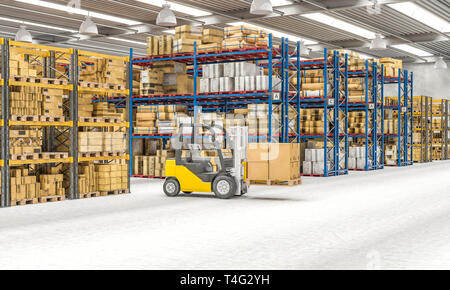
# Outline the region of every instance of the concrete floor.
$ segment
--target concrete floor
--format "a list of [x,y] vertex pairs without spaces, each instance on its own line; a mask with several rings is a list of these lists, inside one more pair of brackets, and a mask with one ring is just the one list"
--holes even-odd
[[404,168],[390,168],[376,172],[353,172],[348,176],[333,178],[305,178],[301,187],[274,187],[252,186],[247,196],[230,200],[219,200],[207,195],[196,195],[167,198],[162,191],[162,181],[135,179],[131,183],[134,194],[0,209],[0,268],[27,269],[77,269],[81,268],[142,269],[439,269],[450,269],[450,161]]

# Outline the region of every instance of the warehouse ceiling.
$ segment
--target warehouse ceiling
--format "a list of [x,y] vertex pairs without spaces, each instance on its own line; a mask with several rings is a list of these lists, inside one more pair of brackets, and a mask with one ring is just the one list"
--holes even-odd
[[[374,0],[272,0],[274,13],[267,16],[250,15],[249,11],[251,0],[170,0],[180,25],[185,24],[203,25],[211,27],[224,27],[231,23],[242,22],[285,33],[291,39],[297,40],[302,39],[312,51],[310,57],[320,57],[324,48],[348,48],[364,54],[368,57],[392,57],[401,58],[406,62],[434,61],[438,55],[450,59],[450,31],[438,29],[426,21],[422,22],[414,15],[409,15],[394,5],[400,3],[414,3],[439,17],[450,26],[450,0],[403,1],[399,0],[378,0],[381,10],[375,15],[370,8]],[[129,48],[133,47],[136,56],[144,56],[146,52],[146,37],[171,32],[168,28],[154,24],[163,0],[80,0],[80,9],[68,12],[70,6],[74,6],[75,0],[1,0],[0,5],[0,37],[13,37],[21,23],[25,23],[37,43],[81,48],[114,54],[125,55],[129,53]],[[88,11],[99,28],[100,36],[88,37],[78,35],[78,29]],[[386,50],[378,51],[369,49],[371,38],[371,34],[380,33],[388,42],[390,47]],[[196,8],[201,10],[189,10],[187,8]],[[411,47],[419,50],[411,52]]]

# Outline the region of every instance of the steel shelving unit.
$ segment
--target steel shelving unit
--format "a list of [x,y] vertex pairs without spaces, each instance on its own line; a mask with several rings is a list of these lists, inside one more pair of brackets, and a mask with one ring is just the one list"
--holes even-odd
[[431,129],[432,115],[432,98],[425,96],[414,96],[413,98],[414,102],[419,104],[420,109],[416,111],[415,109],[413,112],[413,117],[415,126],[412,128],[414,134],[420,134],[420,138],[419,143],[413,143],[413,150],[420,150],[420,159],[414,158],[413,157],[413,161],[419,163],[425,163],[432,162],[432,133]]
[[398,134],[385,134],[385,143],[387,138],[392,138],[396,139],[398,159],[396,166],[408,166],[413,165],[413,136],[412,132],[413,124],[413,117],[412,119],[413,111],[413,84],[414,76],[413,72],[410,73],[406,70],[398,69],[398,77],[384,77],[384,85],[397,85],[398,101],[397,106],[384,106],[384,110],[393,110],[397,112],[398,120]]
[[[440,149],[441,153],[441,157],[437,160],[448,160],[448,116],[449,118],[448,111],[448,100],[442,99],[437,100],[432,100],[433,105],[439,104],[440,108],[440,112],[432,112],[432,120],[440,120],[440,128],[431,128],[432,136],[432,141],[433,139],[432,145],[433,151],[436,149]],[[435,143],[435,139],[440,139],[439,143]],[[439,138],[433,138],[436,134]]]
[[[349,102],[349,111],[357,111],[365,113],[365,127],[364,134],[349,134],[349,138],[364,139],[365,155],[365,162],[364,171],[377,170],[384,169],[384,82],[384,65],[381,65],[381,72],[378,71],[378,64],[373,61],[371,65],[367,59],[365,62],[365,69],[361,71],[349,71],[349,78],[353,78],[360,79],[364,85],[364,92],[365,100],[362,102]],[[355,167],[348,170],[358,170]]]
[[[50,88],[72,91],[73,87],[68,75],[60,75],[56,76],[56,63],[67,61],[73,56],[73,49],[60,48],[42,45],[18,42],[7,39],[2,39],[2,75],[3,79],[2,96],[2,158],[3,162],[2,173],[2,190],[1,207],[7,207],[11,205],[10,184],[10,168],[15,166],[30,165],[58,166],[60,164],[73,164],[73,159],[70,153],[68,158],[52,159],[12,160],[10,157],[10,130],[16,126],[27,127],[38,127],[43,129],[44,138],[43,147],[49,151],[53,151],[56,145],[54,137],[58,130],[63,130],[72,126],[73,122],[71,119],[66,121],[25,121],[11,120],[10,109],[10,86]],[[10,60],[10,50],[13,46],[21,53],[28,55],[30,61],[43,66],[41,78],[62,78],[68,81],[68,85],[26,82],[15,80],[10,74],[9,66]],[[68,196],[72,194],[73,189],[70,185]],[[64,171],[60,173],[67,175],[69,173]]]
[[[78,163],[84,161],[91,161],[102,160],[106,162],[120,158],[116,157],[98,157],[80,158],[78,151],[78,128],[86,126],[111,126],[111,124],[105,124],[97,123],[93,124],[78,122],[78,99],[80,91],[87,90],[78,86],[79,67],[84,56],[92,56],[114,58],[114,56],[104,55],[88,52],[82,52],[76,49],[68,48],[61,48],[42,45],[18,42],[7,39],[0,39],[1,50],[2,76],[0,82],[2,93],[2,99],[1,106],[2,118],[0,122],[2,132],[1,139],[1,158],[0,162],[2,175],[1,179],[1,207],[7,207],[11,205],[10,184],[10,170],[11,166],[34,165],[56,166],[60,164],[67,164],[61,172],[69,182],[69,186],[65,196],[70,199],[79,199],[78,182]],[[18,121],[10,119],[10,86],[26,86],[55,89],[61,89],[69,92],[69,102],[63,106],[65,121]],[[43,148],[47,151],[54,152],[56,147],[63,145],[67,150],[69,158],[62,159],[10,160],[10,129],[16,126],[30,126],[43,128],[44,135],[43,142]],[[15,80],[10,76],[9,65],[10,47],[18,47],[23,54],[29,55],[30,59],[43,67],[43,73],[42,78],[63,79],[67,81],[67,85],[25,82]],[[55,69],[58,64],[66,68],[64,74]],[[105,89],[91,91],[97,93],[110,93],[111,91]],[[129,128],[128,122],[125,122],[122,127]],[[121,159],[129,159],[129,155],[125,154]],[[120,92],[127,95],[129,90]],[[128,191],[130,182],[128,177]],[[113,94],[119,92],[113,90]],[[131,135],[127,131],[127,136]],[[131,148],[127,148],[128,153]],[[129,101],[125,100],[126,105]]]
[[[316,59],[301,61],[300,68],[301,71],[318,70],[323,72],[324,96],[312,97],[301,96],[300,101],[300,109],[324,109],[324,134],[313,135],[307,134],[301,134],[301,140],[305,141],[309,139],[324,139],[324,170],[323,174],[316,175],[312,174],[301,174],[304,176],[335,176],[348,174],[348,112],[349,108],[348,103],[348,57],[346,53],[342,59],[338,51],[334,51],[332,56],[328,58],[328,50],[324,48],[324,57],[321,59]],[[339,122],[343,122],[343,130],[341,130]],[[344,84],[342,88],[341,83]]]
[[[299,72],[300,58],[300,46],[299,42],[293,52],[289,48],[289,40],[282,37],[280,49],[274,48],[270,33],[268,47],[264,48],[260,47],[235,50],[224,50],[216,52],[198,53],[196,43],[193,53],[182,53],[170,55],[154,56],[142,58],[133,58],[133,50],[130,51],[131,66],[150,67],[156,62],[167,61],[181,62],[193,66],[194,89],[192,94],[176,95],[164,95],[134,96],[130,92],[131,105],[129,109],[131,134],[130,147],[133,139],[160,139],[165,143],[173,134],[134,134],[132,127],[132,110],[140,105],[186,105],[194,112],[194,123],[198,118],[198,107],[204,110],[225,112],[231,109],[242,108],[250,104],[268,104],[268,135],[259,135],[249,136],[249,142],[296,142],[300,141],[299,116],[299,102],[300,91],[299,84],[296,89],[289,86],[289,71],[295,70]],[[243,61],[262,62],[267,62],[268,74],[268,91],[239,91],[201,94],[197,93],[197,80],[201,65],[237,62]],[[272,77],[278,68],[280,73],[282,91],[274,91]],[[288,116],[289,110],[296,110],[297,128],[289,127]],[[272,119],[274,108],[281,111],[281,120]],[[279,133],[273,130],[272,122],[279,122],[280,128]],[[130,175],[132,172],[133,155],[131,151],[130,160]],[[119,99],[112,99],[108,101],[119,103],[124,101]],[[132,92],[132,86],[129,91]],[[184,136],[190,138],[193,136]]]

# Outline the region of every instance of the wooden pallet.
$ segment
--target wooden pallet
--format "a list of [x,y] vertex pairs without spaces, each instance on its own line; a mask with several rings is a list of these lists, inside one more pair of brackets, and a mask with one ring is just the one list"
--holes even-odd
[[128,189],[124,189],[120,190],[108,191],[104,191],[102,192],[101,190],[100,194],[101,196],[116,195],[123,194],[127,194],[129,193]]
[[79,157],[115,157],[122,156],[126,153],[124,152],[85,152],[83,153],[79,153]]
[[43,122],[65,122],[65,117],[58,117],[44,116],[40,116],[40,121]]
[[64,196],[47,196],[45,197],[40,197],[39,199],[39,203],[55,202],[58,201],[63,201],[67,198]]
[[93,192],[89,193],[80,193],[79,196],[80,199],[84,199],[89,198],[98,197],[102,196],[100,194],[100,192]]
[[41,116],[37,116],[23,115],[11,115],[10,118],[11,121],[20,121],[33,122],[37,122],[41,120]]
[[65,159],[69,157],[69,153],[57,152],[44,152],[39,154],[40,159]]
[[85,123],[124,123],[124,121],[123,120],[119,118],[107,117],[79,117],[79,121]]
[[13,76],[10,78],[14,81],[18,82],[22,82],[35,83],[36,82],[36,78],[35,77],[19,76]]
[[68,81],[66,80],[50,78],[39,78],[34,81],[37,83],[45,84],[58,85],[68,85]]
[[285,180],[287,181],[281,180],[249,180],[250,184],[253,185],[258,185],[277,186],[293,186],[302,184],[301,178],[297,178],[299,179],[289,180]]
[[32,199],[15,200],[12,200],[11,202],[11,206],[17,206],[22,205],[35,204],[39,203],[39,202],[38,198],[34,198]]
[[36,160],[40,159],[40,153],[36,153],[32,154],[11,154],[10,156],[10,160],[23,160],[21,161],[30,160]]

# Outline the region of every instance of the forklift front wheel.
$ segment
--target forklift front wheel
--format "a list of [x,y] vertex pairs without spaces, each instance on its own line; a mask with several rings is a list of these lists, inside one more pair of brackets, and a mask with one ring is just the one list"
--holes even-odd
[[179,181],[175,178],[171,177],[173,178],[167,178],[164,183],[163,188],[165,194],[170,197],[174,197],[178,195],[180,192],[180,186]]
[[215,193],[216,197],[223,199],[228,199],[234,196],[236,192],[237,188],[236,182],[235,182],[234,178],[231,177],[226,175],[220,175],[214,180],[213,185],[213,192]]

